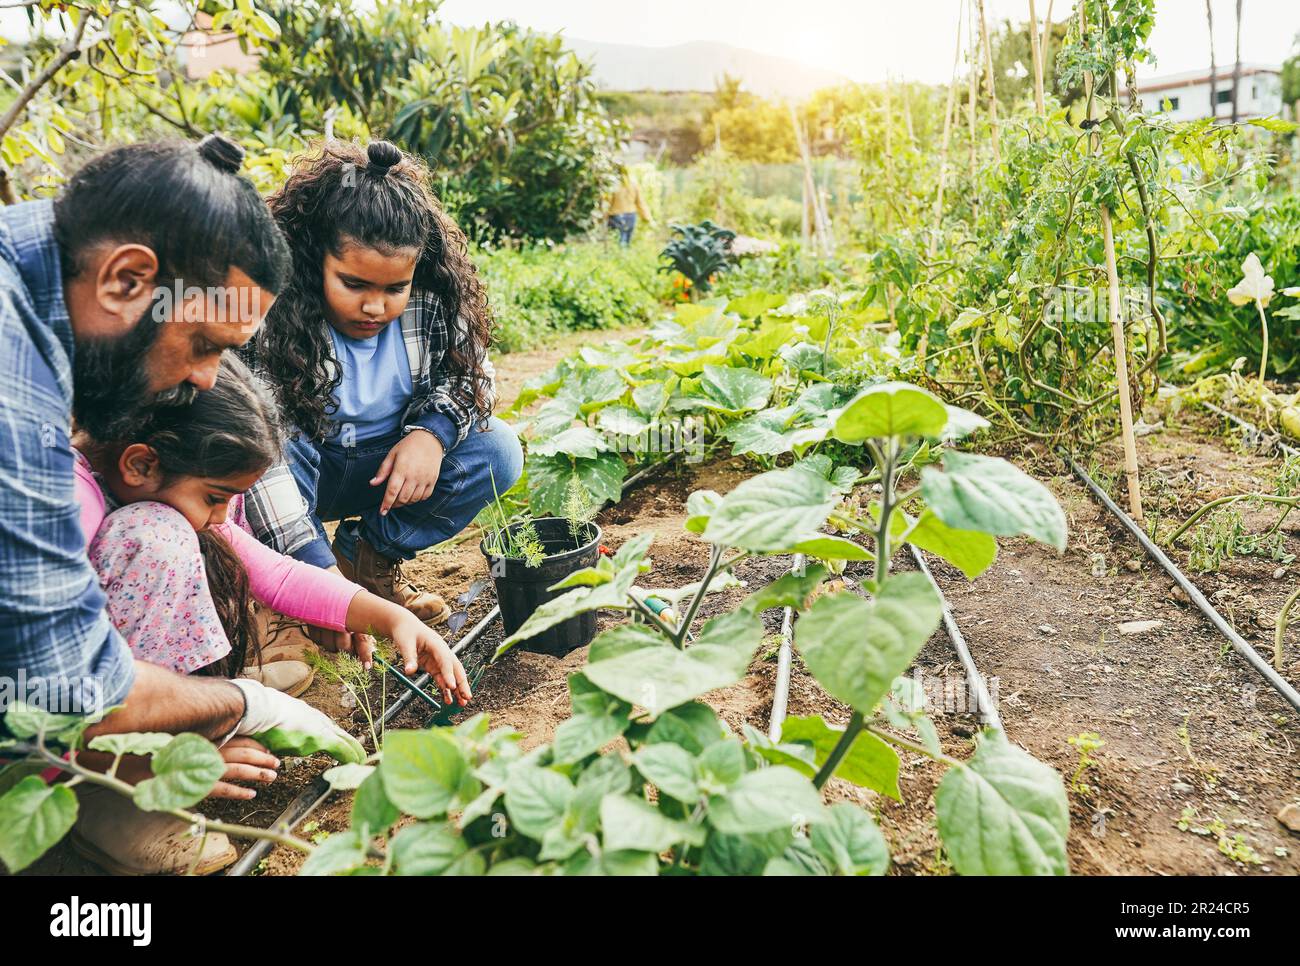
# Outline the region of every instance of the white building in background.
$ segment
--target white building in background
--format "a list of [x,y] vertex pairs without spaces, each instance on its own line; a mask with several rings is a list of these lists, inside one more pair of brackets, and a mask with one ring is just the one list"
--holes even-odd
[[[1165,113],[1174,120],[1187,121],[1210,117],[1210,70],[1195,71],[1150,78],[1138,82],[1138,91],[1146,110]],[[1242,119],[1271,115],[1281,116],[1284,112],[1280,68],[1274,66],[1242,63],[1238,103],[1238,116]],[[1232,115],[1233,65],[1218,65],[1215,87],[1216,118],[1230,120]]]

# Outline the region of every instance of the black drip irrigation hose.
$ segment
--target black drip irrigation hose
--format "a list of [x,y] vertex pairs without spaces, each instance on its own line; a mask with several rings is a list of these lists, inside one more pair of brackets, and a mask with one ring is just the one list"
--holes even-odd
[[942,607],[942,620],[947,634],[958,656],[967,677],[967,693],[975,698],[977,715],[983,724],[996,728],[1001,731],[1005,730],[995,703],[984,678],[977,668],[966,642],[944,595],[928,566],[922,551],[915,546],[909,544],[912,555],[920,570],[927,578],[939,596]]
[[[312,813],[331,795],[332,789],[323,776],[319,776],[293,799],[271,827],[288,832]],[[387,726],[413,701],[418,693],[427,701],[433,700],[422,691],[432,680],[431,675],[424,671],[414,679],[405,681],[407,688],[385,711],[380,720],[382,726]],[[227,876],[237,877],[249,875],[276,844],[271,840],[257,839],[227,872]],[[500,614],[499,607],[495,606],[452,647],[452,652],[457,655],[474,642]],[[434,712],[434,717],[446,711],[439,704],[439,710]]]
[[[784,721],[787,716],[789,688],[791,681],[793,649],[792,640],[794,617],[795,612],[793,607],[784,607],[781,628],[782,642],[778,651],[777,670],[772,708],[769,725],[769,737],[774,741],[779,741]],[[794,556],[790,573],[797,573],[803,568],[806,558],[804,554],[800,553]]]
[[677,458],[681,451],[676,449],[667,456],[641,469],[625,480],[621,486],[620,499],[636,486],[643,482],[652,474]]
[[[1231,422],[1250,433],[1260,437],[1279,434],[1267,434],[1259,428],[1246,420],[1207,401],[1201,401],[1201,405],[1213,413]],[[1289,456],[1300,457],[1300,450],[1285,443],[1279,438],[1273,442],[1274,447]]]
[[1123,525],[1154,561],[1158,563],[1233,647],[1296,711],[1300,713],[1300,695],[1219,613],[1202,593],[1152,541],[1136,522],[1116,504],[1098,485],[1087,472],[1067,454],[1061,453],[1067,465],[1092,493]]

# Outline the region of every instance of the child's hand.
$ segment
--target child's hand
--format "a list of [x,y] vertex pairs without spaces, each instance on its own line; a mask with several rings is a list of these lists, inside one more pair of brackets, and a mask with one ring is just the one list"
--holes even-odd
[[325,651],[332,653],[342,652],[352,654],[358,658],[368,671],[373,664],[374,640],[370,635],[364,633],[334,630],[327,628],[308,626],[307,631],[308,636]]
[[469,704],[472,694],[463,666],[440,635],[429,628],[407,612],[410,618],[401,622],[390,635],[393,644],[401,656],[407,675],[415,673],[417,666],[430,674],[440,689],[445,706],[450,706],[454,697],[456,702],[463,707]]
[[375,487],[387,480],[387,485],[379,513],[384,516],[392,508],[417,503],[431,496],[438,479],[444,452],[442,444],[432,432],[421,430],[410,433],[390,450],[370,484]]

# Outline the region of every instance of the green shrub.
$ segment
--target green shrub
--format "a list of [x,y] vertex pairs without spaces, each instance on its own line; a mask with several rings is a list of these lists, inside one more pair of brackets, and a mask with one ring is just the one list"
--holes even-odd
[[546,248],[480,250],[474,259],[484,277],[496,320],[496,344],[501,351],[514,351],[535,346],[560,333],[581,330],[599,330],[646,323],[659,308],[666,284],[656,273],[655,251],[652,242],[638,244],[627,250],[611,244],[591,242]]

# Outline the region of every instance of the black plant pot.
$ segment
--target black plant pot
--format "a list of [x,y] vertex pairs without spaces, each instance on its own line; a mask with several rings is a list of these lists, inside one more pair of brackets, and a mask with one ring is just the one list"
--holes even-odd
[[[533,525],[544,548],[545,557],[537,567],[530,567],[521,559],[497,557],[488,551],[486,538],[479,544],[493,578],[506,638],[517,631],[538,606],[564,594],[569,590],[552,591],[547,589],[577,570],[596,565],[598,558],[602,530],[594,523],[586,524],[582,542],[573,540],[566,519],[550,517],[533,520]],[[525,650],[561,656],[590,643],[595,634],[596,612],[588,612],[568,619],[519,644]],[[508,528],[512,533],[525,524],[519,523]]]

